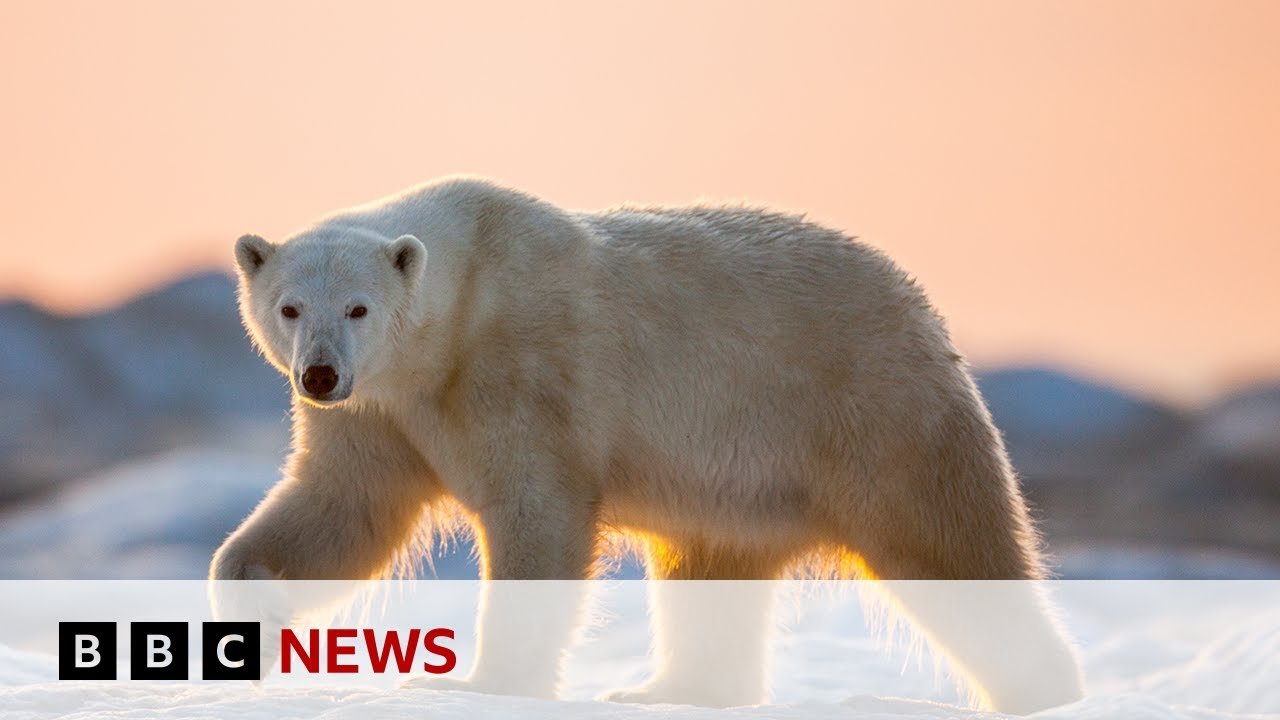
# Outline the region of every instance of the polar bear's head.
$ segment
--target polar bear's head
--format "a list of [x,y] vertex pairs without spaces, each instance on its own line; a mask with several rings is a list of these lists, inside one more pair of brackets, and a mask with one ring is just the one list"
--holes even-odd
[[360,379],[377,373],[386,361],[393,333],[410,302],[411,295],[423,271],[427,253],[423,243],[409,234],[394,240],[363,230],[347,228],[308,232],[279,245],[253,235],[242,236],[236,243],[235,253],[240,279],[240,308],[246,328],[267,359],[288,377],[296,395],[305,401],[320,406],[333,405],[349,398]]

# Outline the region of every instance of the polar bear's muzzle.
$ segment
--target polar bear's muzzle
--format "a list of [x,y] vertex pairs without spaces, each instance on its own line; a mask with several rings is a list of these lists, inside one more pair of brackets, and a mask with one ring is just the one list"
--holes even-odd
[[336,403],[346,399],[350,395],[351,378],[342,376],[338,369],[328,364],[315,364],[307,366],[295,379],[295,390],[306,399],[318,404]]
[[303,389],[311,396],[321,399],[328,395],[337,387],[339,379],[337,371],[331,365],[319,365],[306,368],[301,378]]

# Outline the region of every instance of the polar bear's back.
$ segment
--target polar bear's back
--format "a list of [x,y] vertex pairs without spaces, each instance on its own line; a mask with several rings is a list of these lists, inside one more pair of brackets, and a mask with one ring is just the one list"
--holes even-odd
[[844,234],[794,215],[747,207],[625,208],[580,216],[600,237],[614,269],[640,280],[657,281],[661,276],[683,284],[690,293],[698,289],[722,291],[724,297],[701,297],[702,301],[753,299],[769,299],[797,309],[822,308],[828,311],[845,307],[860,314],[896,308],[931,311],[920,289],[886,255]]
[[[635,525],[684,521],[714,533],[710,525],[758,524],[786,498],[812,497],[821,466],[830,463],[844,488],[853,477],[879,475],[878,465],[927,440],[930,422],[961,411],[981,423],[980,402],[940,319],[916,284],[883,254],[836,231],[793,217],[752,208],[629,209],[579,217],[598,237],[593,316],[603,337],[587,346],[611,350],[596,360],[596,387],[605,387],[622,419],[611,435],[625,438],[623,456],[613,458],[627,487],[676,488],[669,502],[620,503],[624,507],[662,507],[668,518],[635,518]],[[728,514],[687,499],[721,497],[725,491],[748,494]],[[655,485],[651,478],[664,475],[671,481]]]
[[579,217],[598,235],[597,301],[612,311],[603,313],[623,334],[646,333],[648,341],[679,340],[734,353],[729,364],[762,352],[784,356],[789,366],[814,362],[826,366],[860,367],[863,372],[878,372],[930,358],[950,364],[957,359],[942,322],[919,287],[883,253],[844,234],[796,216],[752,208],[699,206],[687,208],[622,209]]

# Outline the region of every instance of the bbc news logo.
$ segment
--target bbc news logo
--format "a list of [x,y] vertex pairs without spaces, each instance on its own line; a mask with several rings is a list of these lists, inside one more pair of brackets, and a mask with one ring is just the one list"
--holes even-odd
[[[188,622],[133,622],[129,625],[130,653],[129,660],[130,678],[134,680],[189,680]],[[261,678],[260,658],[261,641],[260,624],[256,622],[204,622],[202,626],[202,678],[206,680],[256,680]],[[117,680],[117,624],[113,622],[59,622],[59,680]]]
[[[454,639],[454,632],[449,628],[411,629],[406,633],[349,628],[311,629],[302,637],[287,627],[280,632],[281,673],[358,673],[361,667],[351,660],[363,649],[373,673],[408,673],[419,667],[431,674],[447,674],[457,665],[456,653],[442,641]],[[258,622],[203,622],[201,634],[202,680],[261,680],[261,628]],[[129,664],[131,680],[189,680],[188,622],[131,622]],[[117,680],[117,626],[115,622],[59,622],[59,680]]]

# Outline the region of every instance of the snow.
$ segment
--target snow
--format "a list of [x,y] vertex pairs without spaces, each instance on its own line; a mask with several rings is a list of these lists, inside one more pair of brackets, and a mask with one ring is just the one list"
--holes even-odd
[[[718,711],[685,706],[629,706],[591,700],[604,689],[634,683],[649,673],[644,584],[628,580],[596,584],[602,618],[570,653],[561,701],[399,687],[395,677],[363,675],[340,679],[273,675],[260,684],[203,682],[58,682],[50,644],[53,625],[46,618],[78,603],[97,603],[104,609],[99,618],[137,619],[151,605],[183,608],[203,596],[203,583],[144,583],[10,581],[3,584],[5,620],[0,629],[0,703],[6,718],[100,717],[106,715],[133,718],[216,717],[435,718],[533,717],[580,718],[898,718],[1005,717],[969,709],[946,677],[936,672],[931,658],[871,632],[848,584],[792,583],[785,587],[774,656],[772,704]],[[1055,583],[1051,588],[1064,622],[1080,644],[1089,690],[1085,700],[1036,714],[1041,718],[1243,718],[1280,714],[1280,583],[1272,581],[1085,581]],[[421,581],[381,586],[387,596],[372,604],[379,609],[363,626],[406,627],[414,620],[458,627],[459,672],[464,672],[474,655],[470,630],[478,582]],[[24,612],[40,622],[17,622]],[[53,609],[40,600],[58,598]]]
[[0,528],[0,577],[55,578],[203,578],[213,549],[234,528],[278,477],[279,455],[206,448],[192,448],[128,463],[81,481],[43,505],[23,508],[3,518]]

